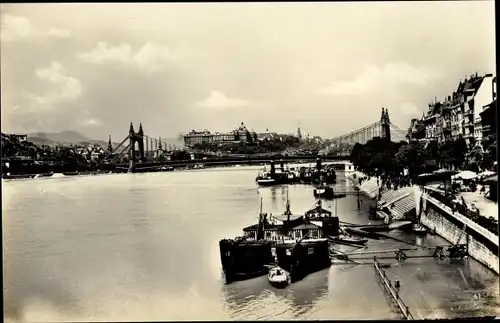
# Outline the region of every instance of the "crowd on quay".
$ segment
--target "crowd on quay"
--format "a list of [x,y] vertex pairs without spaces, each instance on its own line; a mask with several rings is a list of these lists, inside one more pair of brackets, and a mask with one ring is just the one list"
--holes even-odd
[[[494,174],[497,170],[496,155],[496,141],[491,138],[484,140],[489,146],[480,157],[474,149],[470,152],[461,141],[446,145],[454,150],[450,153],[445,147],[421,142],[402,142],[396,143],[386,139],[374,138],[364,145],[356,144],[351,154],[351,160],[357,169],[367,176],[359,179],[359,184],[376,176],[378,185],[387,190],[395,190],[399,188],[416,184],[423,185],[428,181],[435,182],[442,182],[440,188],[444,192],[431,191],[430,195],[442,203],[449,206],[454,212],[458,212],[498,235],[498,221],[492,217],[486,217],[480,214],[479,210],[472,205],[467,205],[459,195],[464,191],[485,193],[486,188],[481,183],[481,178],[477,176],[461,183],[450,181],[452,174],[467,170],[476,173],[487,170]],[[382,189],[378,194],[382,194]]]

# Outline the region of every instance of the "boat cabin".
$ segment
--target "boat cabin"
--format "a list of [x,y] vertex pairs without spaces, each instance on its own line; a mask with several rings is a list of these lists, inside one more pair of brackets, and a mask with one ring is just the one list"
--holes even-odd
[[[281,233],[281,226],[268,223],[267,222],[264,226],[264,240],[271,241],[278,241],[283,239],[283,235]],[[243,229],[244,235],[244,237],[248,240],[258,240],[257,237],[259,228],[259,224],[255,224],[247,227]]]
[[321,238],[322,234],[321,227],[315,224],[311,223],[304,223],[291,229],[289,235],[296,240],[298,240],[303,239],[307,234],[307,237],[312,239]]
[[351,162],[345,162],[344,167],[344,171],[347,173],[353,173],[355,171],[355,167],[354,166]]

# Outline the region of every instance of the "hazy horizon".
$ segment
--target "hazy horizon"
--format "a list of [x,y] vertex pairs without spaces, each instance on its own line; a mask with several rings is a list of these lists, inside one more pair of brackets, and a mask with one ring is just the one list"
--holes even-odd
[[89,4],[1,4],[1,30],[2,132],[55,132],[74,130],[92,139],[107,140],[109,134],[117,140],[125,136],[132,120],[136,129],[141,121],[148,136],[174,138],[191,130],[230,131],[243,121],[251,131],[295,132],[298,122],[305,132],[327,138],[338,136],[379,120],[382,107],[388,108],[392,122],[400,128],[407,128],[412,117],[420,117],[434,97],[442,99],[453,92],[461,79],[471,74],[496,73],[494,1],[446,2],[237,3]]

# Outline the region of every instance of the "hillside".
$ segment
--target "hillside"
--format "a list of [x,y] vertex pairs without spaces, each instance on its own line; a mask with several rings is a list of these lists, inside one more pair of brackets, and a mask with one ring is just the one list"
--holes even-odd
[[44,133],[46,132],[30,133],[28,135],[28,140],[34,142],[37,140],[42,142],[44,141],[48,143],[52,142],[57,143],[62,143],[75,144],[80,142],[84,142],[91,141],[91,139],[77,132],[73,131],[64,131],[59,133]]
[[[43,132],[31,133],[28,134],[28,141],[32,142],[37,145],[46,145],[50,146],[61,145],[67,145],[71,144],[75,145],[96,144],[100,145],[102,147],[107,147],[108,142],[105,140],[94,140],[87,137],[77,132],[73,131],[66,131],[58,133],[47,133]],[[168,145],[179,147],[183,146],[183,142],[182,138],[162,138],[162,142],[164,142]],[[112,142],[113,147],[115,147],[120,143]]]

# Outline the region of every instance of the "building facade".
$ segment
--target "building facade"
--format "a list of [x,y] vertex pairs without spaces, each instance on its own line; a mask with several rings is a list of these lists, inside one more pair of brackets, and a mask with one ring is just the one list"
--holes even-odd
[[497,108],[496,99],[485,107],[483,111],[480,113],[481,121],[481,137],[486,138],[490,135],[495,135],[497,131]]
[[[442,143],[463,137],[470,148],[481,142],[483,136],[483,122],[482,113],[491,106],[492,102],[496,100],[496,78],[491,74],[480,76],[476,74],[459,82],[457,89],[453,94],[440,101],[436,100],[429,104],[427,113],[419,120],[414,119],[411,124],[408,136],[410,140],[422,139],[423,136],[427,141],[434,141]],[[425,136],[421,134],[421,127],[425,129]]]
[[186,147],[191,147],[197,144],[220,144],[238,142],[242,142],[246,143],[257,142],[257,135],[253,130],[252,132],[247,129],[243,122],[242,122],[240,126],[232,131],[227,133],[220,133],[218,132],[212,133],[208,130],[198,131],[193,130],[184,136],[184,143]]

